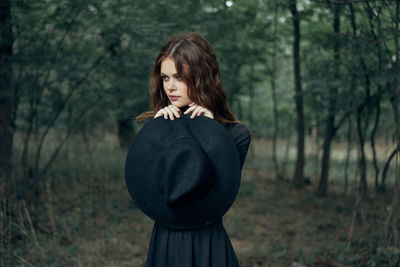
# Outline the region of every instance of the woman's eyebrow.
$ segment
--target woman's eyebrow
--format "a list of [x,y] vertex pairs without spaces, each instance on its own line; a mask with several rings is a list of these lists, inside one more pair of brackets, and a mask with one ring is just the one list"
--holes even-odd
[[[180,75],[178,73],[174,73],[170,75],[173,76],[175,77]],[[170,76],[166,74],[165,74],[162,72],[160,72],[160,75],[166,76]]]

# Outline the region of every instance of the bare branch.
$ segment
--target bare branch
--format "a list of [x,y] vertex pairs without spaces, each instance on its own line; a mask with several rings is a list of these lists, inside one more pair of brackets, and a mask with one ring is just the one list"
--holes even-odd
[[54,125],[58,118],[73,95],[80,87],[84,81],[88,78],[91,72],[99,65],[103,58],[104,58],[105,54],[103,53],[92,65],[87,71],[83,77],[77,82],[75,86],[71,89],[58,110],[56,111],[54,116],[53,118],[47,126],[47,127],[41,137],[39,143],[39,145],[36,152],[35,167],[35,174],[38,174],[39,168],[40,155],[43,144],[46,137],[49,131]]
[[[40,104],[40,97],[44,89],[47,86],[49,77],[52,70],[57,60],[60,51],[62,51],[64,44],[64,42],[66,38],[70,32],[80,12],[80,9],[76,9],[76,12],[72,18],[71,22],[69,23],[67,28],[63,36],[60,40],[58,44],[57,49],[54,55],[44,79],[44,80],[41,87],[38,99],[38,100]],[[39,73],[36,79],[37,81],[41,75]]]

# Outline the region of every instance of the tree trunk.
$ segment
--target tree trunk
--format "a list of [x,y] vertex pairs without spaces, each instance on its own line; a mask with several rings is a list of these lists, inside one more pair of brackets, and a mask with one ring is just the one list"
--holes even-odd
[[391,89],[392,87],[392,92],[391,101],[393,114],[395,122],[395,131],[397,142],[397,146],[400,146],[400,117],[399,102],[400,100],[398,84],[400,59],[399,35],[399,23],[400,18],[399,9],[400,1],[398,0],[396,2],[396,12],[394,32],[395,54],[395,60],[393,68],[393,79]]
[[249,83],[248,90],[249,90],[248,95],[249,93],[249,98],[248,113],[248,120],[251,126],[252,123],[253,124],[254,117],[253,114],[253,109],[254,103],[253,105],[254,97],[254,90],[253,85]]
[[[133,116],[129,116],[129,112],[125,110],[119,111],[116,115],[118,133],[118,137],[120,148],[128,149],[131,144],[134,136],[135,135],[133,121]],[[119,35],[115,35],[112,39],[110,43],[108,43],[107,50],[110,54],[114,62],[115,60],[116,65],[120,65],[123,55],[121,45],[121,38]],[[121,92],[120,93],[121,90],[118,85],[114,85],[117,92],[120,92],[116,94],[116,98],[115,100],[119,108],[120,107],[124,107],[126,100]],[[115,77],[119,78],[122,74],[117,67],[113,66],[112,69]]]
[[273,38],[273,43],[272,64],[271,87],[272,92],[273,110],[274,122],[273,145],[272,158],[274,166],[275,172],[276,180],[280,180],[281,176],[279,170],[279,165],[277,155],[277,142],[279,131],[279,116],[277,107],[276,86],[276,80],[277,66],[276,62],[277,48],[277,13],[278,5],[275,0],[274,13]]
[[[364,145],[365,144],[364,131],[363,129],[361,119],[362,121],[362,113],[363,107],[359,107],[357,111],[357,132],[359,144],[360,152],[359,166],[360,172],[360,182],[359,187],[360,193],[361,191],[364,196],[367,191],[366,170],[367,172],[366,159]],[[365,123],[368,124],[368,122]]]
[[242,104],[240,98],[240,96],[239,98],[237,94],[236,97],[232,98],[235,99],[237,107],[237,111],[238,117],[239,119],[243,119],[243,111]]
[[0,5],[0,36],[1,34],[0,43],[0,184],[0,195],[8,197],[11,189],[12,163],[12,153],[14,129],[13,120],[13,113],[15,108],[15,104],[13,98],[13,86],[12,82],[13,72],[12,63],[13,45],[12,22],[11,18],[10,5],[11,5],[9,0],[3,0]]
[[[378,128],[380,117],[380,95],[378,95],[376,101],[377,101],[376,106],[376,115],[374,124],[372,132],[371,131],[370,141],[373,154],[373,163],[375,171],[375,188],[376,192],[379,192],[379,175],[380,171],[376,154],[375,142],[375,138],[376,132]],[[380,94],[380,92],[377,93]]]
[[[334,136],[333,129],[329,128],[327,128],[326,131],[323,146],[323,152],[321,170],[321,175],[319,185],[316,194],[319,196],[326,196],[326,195],[328,191],[328,176],[330,160],[330,152],[331,142]],[[333,122],[328,122],[326,127],[329,127],[333,126]]]
[[320,151],[319,132],[319,114],[317,113],[316,115],[315,124],[313,124],[311,131],[311,141],[313,158],[314,164],[313,163],[314,173],[313,177],[318,177],[319,173],[319,167]]
[[[322,161],[320,182],[316,192],[316,194],[320,196],[324,196],[327,194],[328,190],[329,162],[330,164],[330,151],[331,143],[335,135],[336,131],[335,123],[336,107],[336,101],[338,88],[336,84],[329,88],[329,96],[328,117],[326,122]],[[334,4],[334,14],[333,29],[335,34],[335,38],[333,46],[334,60],[334,77],[335,81],[340,80],[339,66],[340,62],[339,52],[340,46],[340,40],[339,36],[340,32],[340,4]]]
[[290,8],[292,16],[294,40],[293,45],[293,60],[294,66],[295,88],[295,97],[297,120],[297,152],[295,168],[293,183],[295,187],[300,188],[304,186],[305,179],[304,178],[305,154],[304,142],[305,136],[304,116],[303,107],[303,100],[301,82],[300,59],[300,54],[299,50],[300,42],[300,21],[299,14],[297,8],[297,0],[290,0]]
[[344,194],[346,194],[348,190],[348,171],[350,160],[350,155],[352,144],[352,134],[353,136],[352,129],[352,122],[351,115],[348,120],[347,142],[347,147],[345,164],[344,173]]
[[285,145],[283,161],[281,165],[281,168],[280,173],[285,173],[288,165],[289,159],[289,154],[291,145],[291,141],[292,137],[288,130],[288,132],[285,135]]
[[382,175],[380,187],[380,192],[386,192],[386,184],[387,172],[389,168],[391,162],[395,155],[400,152],[400,146],[397,146],[391,153],[389,157],[384,165],[383,172],[382,170]]
[[[399,29],[400,19],[400,0],[396,0],[396,10],[393,30],[395,50],[395,59],[393,65],[392,73],[393,77],[391,85],[391,102],[395,125],[396,145],[398,149],[400,146],[400,119],[399,100],[398,77],[400,61]],[[399,242],[399,224],[400,194],[400,179],[399,162],[397,161],[396,171],[395,176],[395,181],[393,189],[392,209],[391,209],[385,224],[385,235],[390,244],[394,246],[398,246]]]
[[[367,191],[367,165],[364,146],[366,133],[368,129],[369,121],[371,113],[371,106],[372,98],[370,90],[370,86],[371,82],[369,77],[367,65],[361,53],[359,53],[359,58],[360,64],[364,74],[365,82],[365,88],[366,94],[364,102],[358,106],[357,111],[357,133],[360,151],[360,155],[358,164],[360,172],[360,180],[359,189],[364,195]],[[357,29],[355,14],[352,4],[349,4],[350,10],[350,15],[353,33],[356,37]],[[367,112],[364,125],[362,124],[363,118],[363,113],[366,108]]]
[[[382,58],[382,42],[379,40],[382,40],[381,17],[381,8],[378,3],[375,5],[376,9],[372,7],[370,2],[366,2],[368,9],[370,28],[371,33],[374,38],[376,45],[377,49],[378,69],[378,76],[382,75],[382,67],[383,63]],[[380,105],[382,90],[382,86],[380,81],[378,79],[376,97],[373,99],[376,99],[376,103],[374,100],[374,107],[376,104],[376,115],[374,125],[370,137],[370,141],[373,154],[373,164],[375,171],[375,189],[378,194],[380,192],[379,177],[380,170],[379,168],[378,161],[376,155],[375,140],[375,136],[379,125],[381,108]],[[375,32],[374,25],[375,20],[377,23],[377,35]]]
[[119,117],[117,120],[118,129],[119,143],[121,148],[129,148],[132,142],[135,135],[133,121],[132,123],[133,118],[125,118]]

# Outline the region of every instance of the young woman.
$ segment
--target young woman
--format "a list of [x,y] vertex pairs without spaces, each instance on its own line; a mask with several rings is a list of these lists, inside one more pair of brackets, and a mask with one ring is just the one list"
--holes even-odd
[[[150,87],[152,111],[141,114],[136,118],[140,121],[151,118],[162,117],[166,120],[176,120],[188,115],[192,119],[202,116],[218,121],[225,128],[234,141],[239,157],[240,171],[243,166],[250,141],[250,134],[247,128],[237,120],[229,108],[224,90],[221,82],[219,66],[215,55],[211,47],[204,37],[197,33],[188,33],[173,36],[162,49],[156,60],[152,74]],[[146,267],[189,267],[193,266],[200,267],[211,266],[216,267],[239,266],[234,250],[220,218],[217,222],[199,229],[180,229],[164,225],[156,221],[153,230],[148,253]]]

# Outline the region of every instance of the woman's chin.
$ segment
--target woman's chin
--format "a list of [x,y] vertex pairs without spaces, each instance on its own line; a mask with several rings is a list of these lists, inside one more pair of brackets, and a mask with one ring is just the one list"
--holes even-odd
[[173,105],[178,108],[181,108],[186,106],[190,104],[191,103],[176,102],[175,101],[171,103]]

